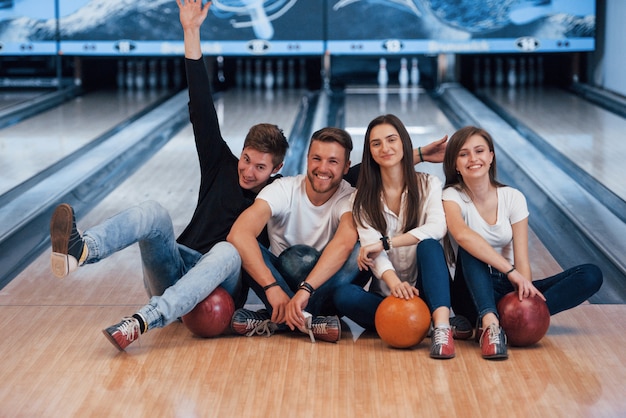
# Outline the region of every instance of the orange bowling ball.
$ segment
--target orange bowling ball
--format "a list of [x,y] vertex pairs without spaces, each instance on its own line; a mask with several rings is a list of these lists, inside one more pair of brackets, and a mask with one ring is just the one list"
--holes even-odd
[[377,309],[375,316],[375,324],[376,330],[381,339],[390,346],[396,348],[407,348],[418,344],[427,336],[431,321],[431,317],[429,309],[425,302],[419,297],[414,297],[408,300],[391,296],[387,296],[381,303]]

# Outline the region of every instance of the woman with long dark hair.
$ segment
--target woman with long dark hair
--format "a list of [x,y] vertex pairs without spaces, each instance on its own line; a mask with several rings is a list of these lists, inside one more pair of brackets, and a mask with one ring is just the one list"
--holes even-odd
[[357,184],[357,190],[353,196],[353,214],[358,229],[361,246],[358,262],[360,270],[371,269],[374,276],[368,290],[354,284],[341,287],[335,292],[334,301],[339,311],[366,329],[375,330],[375,311],[385,297],[390,295],[406,299],[421,296],[430,308],[434,324],[430,355],[434,358],[452,358],[455,354],[452,330],[450,326],[450,304],[449,275],[442,246],[438,242],[446,233],[445,219],[441,199],[441,181],[435,176],[415,172],[411,139],[403,123],[395,115],[382,115],[373,120],[367,127],[361,168]]

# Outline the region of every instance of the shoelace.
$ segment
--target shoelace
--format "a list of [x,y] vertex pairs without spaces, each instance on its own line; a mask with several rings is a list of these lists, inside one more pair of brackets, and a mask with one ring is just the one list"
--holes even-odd
[[277,327],[269,319],[265,320],[247,319],[246,322],[247,322],[246,329],[250,329],[249,333],[244,334],[249,337],[255,335],[264,335],[264,334],[268,337],[272,335]]
[[497,345],[501,344],[500,337],[500,328],[497,324],[491,323],[488,328],[489,342],[490,345]]
[[137,320],[133,318],[124,318],[123,323],[117,328],[120,332],[127,340],[132,342],[137,339],[138,341],[140,334],[140,326]]
[[435,328],[434,331],[433,338],[436,345],[447,345],[449,341],[449,337],[448,328]]
[[[314,343],[316,342],[314,335],[312,321],[312,317],[308,312],[304,311],[303,310],[304,317],[305,315],[304,326],[299,330],[302,332],[309,335],[311,342]],[[315,324],[315,326],[317,325],[319,324]]]

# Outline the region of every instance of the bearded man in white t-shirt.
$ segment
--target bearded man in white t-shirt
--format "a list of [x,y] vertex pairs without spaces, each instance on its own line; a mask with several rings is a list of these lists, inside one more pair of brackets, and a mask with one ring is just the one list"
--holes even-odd
[[[337,316],[321,316],[325,303],[331,300],[333,290],[340,285],[363,280],[356,263],[358,234],[354,225],[349,197],[355,189],[343,179],[350,167],[351,137],[345,130],[334,128],[323,128],[313,134],[307,155],[307,173],[302,175],[281,178],[261,191],[252,206],[243,212],[233,226],[227,238],[239,251],[244,268],[252,279],[251,287],[264,303],[267,309],[255,312],[244,309],[236,311],[232,323],[233,332],[247,335],[264,334],[270,335],[284,324],[292,330],[297,329],[310,335],[312,342],[316,339],[332,342],[339,341],[341,334],[340,322]],[[296,278],[281,274],[278,268],[281,252],[296,245],[306,245],[320,252],[319,258],[306,277]],[[259,244],[256,238],[267,225],[271,245],[268,249]]]

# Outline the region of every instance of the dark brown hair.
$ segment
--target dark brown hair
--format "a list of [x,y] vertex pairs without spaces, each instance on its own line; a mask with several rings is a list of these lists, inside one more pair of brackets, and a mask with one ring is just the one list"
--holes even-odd
[[251,127],[244,141],[243,148],[250,148],[263,153],[268,153],[272,155],[272,161],[274,165],[274,168],[282,163],[289,145],[282,131],[278,126],[272,124],[262,123]]

